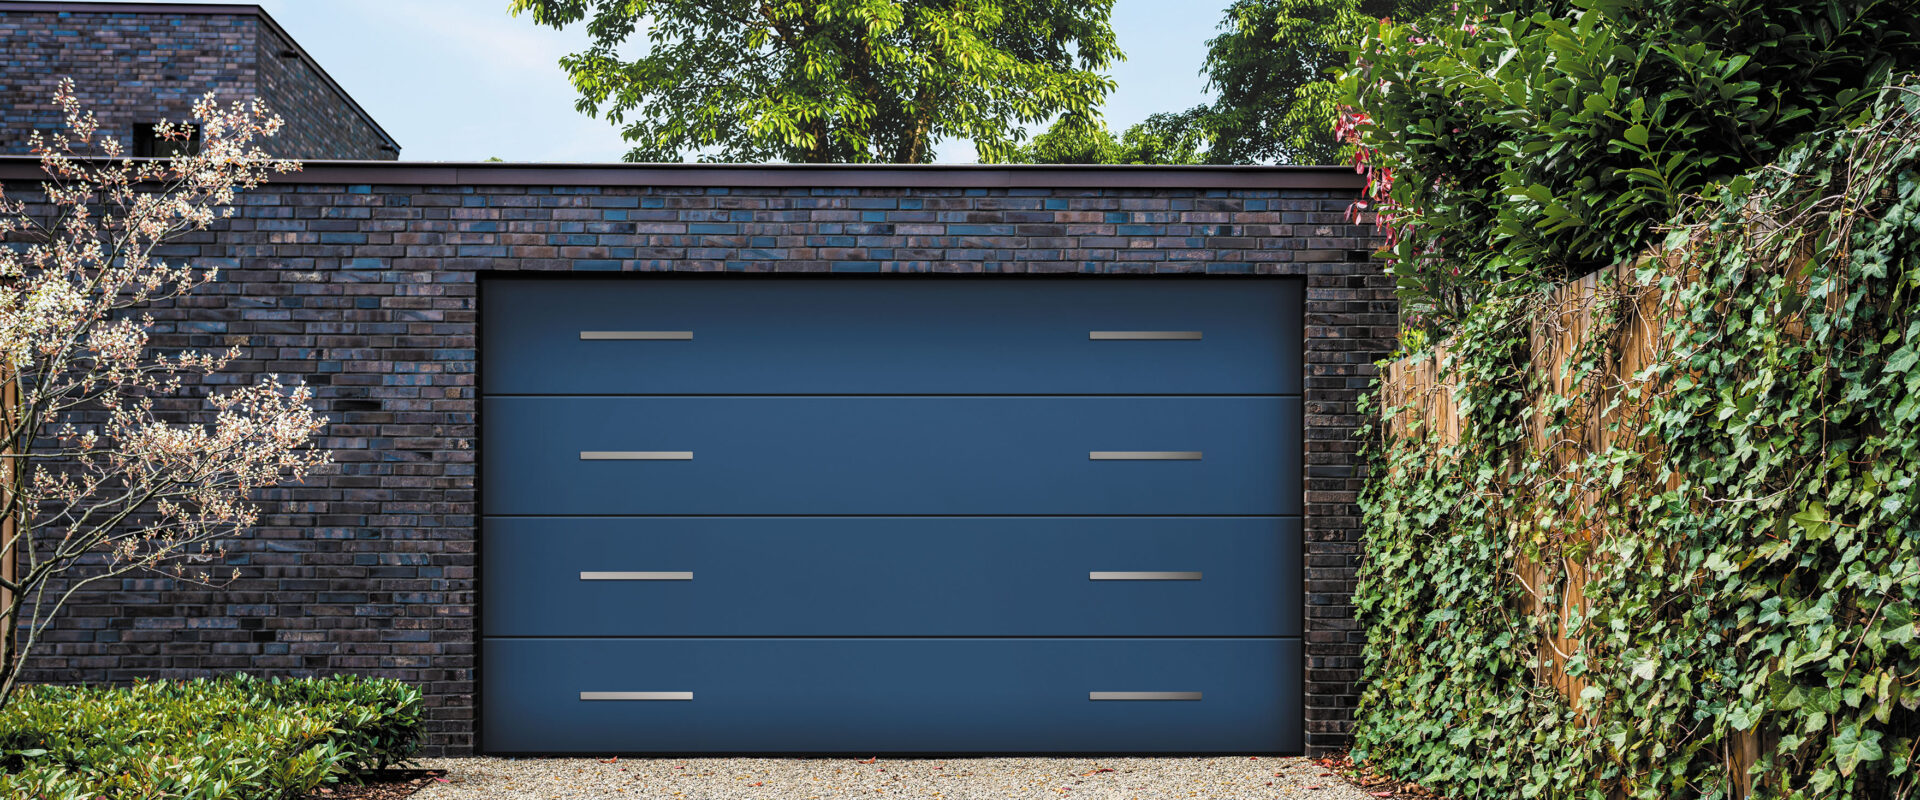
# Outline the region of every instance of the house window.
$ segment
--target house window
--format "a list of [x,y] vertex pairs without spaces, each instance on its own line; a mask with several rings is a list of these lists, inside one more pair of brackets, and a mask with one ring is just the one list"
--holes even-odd
[[170,139],[160,136],[158,123],[135,123],[133,127],[132,147],[130,155],[134,157],[166,157],[178,154],[190,155],[199,152],[201,145],[201,137],[200,126],[193,124],[184,125],[189,133],[184,140],[178,138]]

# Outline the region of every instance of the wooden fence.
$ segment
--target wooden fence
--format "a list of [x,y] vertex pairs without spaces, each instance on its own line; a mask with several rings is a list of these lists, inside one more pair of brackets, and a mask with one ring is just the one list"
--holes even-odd
[[[1605,535],[1602,515],[1607,502],[1630,499],[1609,495],[1607,470],[1589,465],[1587,457],[1613,445],[1621,435],[1631,435],[1637,407],[1623,401],[1623,393],[1644,368],[1676,355],[1663,330],[1675,308],[1663,302],[1657,287],[1637,283],[1635,271],[1650,265],[1660,266],[1659,274],[1671,274],[1676,261],[1659,255],[1597,271],[1556,289],[1533,316],[1529,338],[1529,367],[1540,381],[1526,422],[1533,452],[1548,467],[1549,483],[1541,490],[1564,490],[1573,501],[1570,508],[1556,509],[1556,517],[1571,527],[1562,533],[1569,544]],[[1546,613],[1551,622],[1538,630],[1535,665],[1539,681],[1554,687],[1576,711],[1586,682],[1565,672],[1566,661],[1580,651],[1579,632],[1568,628],[1585,612],[1589,563],[1556,555],[1550,563],[1535,561],[1517,541],[1509,576],[1521,590],[1527,614]],[[1431,432],[1443,447],[1460,443],[1463,425],[1452,341],[1440,343],[1429,353],[1388,364],[1380,404],[1394,433]],[[1743,734],[1723,753],[1738,798],[1751,793],[1748,769],[1759,756],[1760,735]],[[1597,367],[1576,380],[1575,362],[1586,355],[1598,355]],[[1554,396],[1572,401],[1558,416],[1547,405]],[[1650,494],[1646,486],[1631,491]],[[1588,344],[1601,334],[1605,341]]]

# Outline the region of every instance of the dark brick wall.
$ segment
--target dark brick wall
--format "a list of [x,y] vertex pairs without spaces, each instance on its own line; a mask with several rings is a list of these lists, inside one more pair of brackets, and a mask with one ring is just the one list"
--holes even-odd
[[1346,743],[1362,645],[1349,602],[1358,553],[1356,401],[1396,331],[1390,279],[1368,257],[1368,230],[1343,221],[1347,192],[1314,190],[849,189],[296,185],[281,183],[248,195],[237,218],[178,247],[173,254],[223,268],[220,281],[174,307],[158,309],[167,344],[247,346],[235,373],[274,371],[316,384],[339,467],[327,475],[271,492],[269,513],[231,558],[245,576],[224,591],[189,590],[149,579],[106,588],[78,602],[31,664],[30,680],[61,681],[197,675],[236,669],[289,674],[363,671],[415,682],[431,695],[430,749],[463,754],[474,745],[475,549],[475,282],[484,273],[516,270],[1053,273],[1186,273],[1304,275],[1307,288],[1307,741],[1316,754]]
[[53,132],[63,125],[59,109],[51,99],[60,77],[74,78],[79,99],[98,117],[102,132],[128,142],[135,122],[190,121],[193,102],[210,90],[225,100],[240,100],[258,93],[251,66],[256,30],[251,18],[235,15],[162,16],[118,14],[67,14],[48,11],[0,10],[0,153],[27,154],[30,131]]
[[276,29],[262,25],[256,40],[257,80],[262,98],[289,123],[282,133],[266,145],[273,154],[302,159],[398,159],[398,149],[388,147],[385,139],[322,77],[312,64],[292,53],[295,45]]
[[288,123],[282,135],[268,143],[274,156],[293,158],[397,159],[397,150],[382,149],[380,134],[301,58],[278,55],[290,45],[253,7],[238,7],[235,13],[191,13],[69,12],[0,2],[0,154],[27,154],[31,131],[55,132],[64,123],[51,97],[60,78],[72,77],[84,109],[95,113],[103,133],[129,145],[135,123],[192,121],[192,105],[210,90],[223,102],[261,98]]

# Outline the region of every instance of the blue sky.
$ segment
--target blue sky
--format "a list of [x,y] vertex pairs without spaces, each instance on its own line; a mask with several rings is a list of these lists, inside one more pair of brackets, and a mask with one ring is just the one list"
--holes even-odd
[[[554,31],[505,14],[506,0],[259,0],[262,6],[401,143],[403,160],[480,160],[493,156],[512,161],[616,161],[627,148],[613,125],[574,111],[575,96],[556,59],[586,43],[584,30]],[[1129,59],[1111,71],[1119,87],[1109,98],[1105,116],[1116,131],[1155,112],[1181,110],[1200,102],[1205,81],[1197,73],[1227,0],[1117,0],[1113,20],[1120,45]],[[937,150],[940,162],[973,162],[976,156],[969,142],[946,141]]]

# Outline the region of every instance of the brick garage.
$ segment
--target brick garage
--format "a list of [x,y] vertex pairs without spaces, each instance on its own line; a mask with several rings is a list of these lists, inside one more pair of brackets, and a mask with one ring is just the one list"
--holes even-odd
[[[246,196],[236,219],[173,248],[170,255],[222,268],[221,281],[158,313],[166,344],[246,346],[235,373],[278,372],[316,385],[338,467],[316,481],[272,492],[263,525],[234,551],[245,577],[226,590],[209,592],[142,580],[89,595],[74,606],[32,662],[28,680],[57,682],[193,676],[235,670],[285,674],[364,672],[415,682],[431,696],[430,752],[460,755],[475,745],[476,557],[476,288],[480,276],[505,271],[1015,273],[1284,275],[1306,278],[1305,647],[1306,743],[1311,754],[1344,746],[1355,695],[1361,639],[1349,604],[1358,552],[1356,402],[1392,341],[1397,321],[1390,280],[1369,257],[1371,231],[1342,217],[1355,188],[1351,171],[1314,168],[707,167],[358,164],[318,164]],[[37,174],[31,161],[11,157],[0,164],[0,178],[15,186]]]

